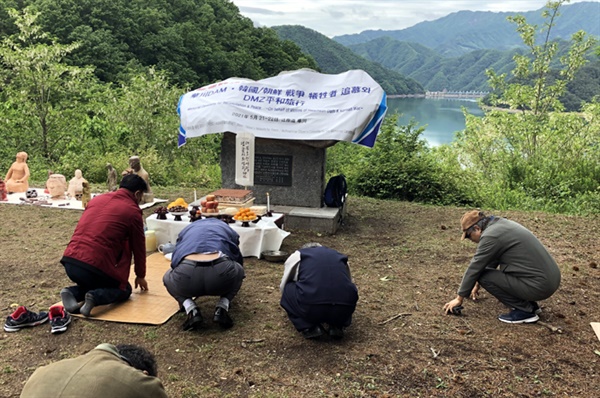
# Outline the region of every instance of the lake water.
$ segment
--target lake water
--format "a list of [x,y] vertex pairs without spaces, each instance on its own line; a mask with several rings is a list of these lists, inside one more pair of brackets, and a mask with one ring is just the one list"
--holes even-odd
[[436,146],[452,142],[454,138],[454,133],[465,129],[465,119],[462,111],[462,107],[467,108],[469,113],[480,116],[484,115],[482,111],[475,100],[436,99],[424,98],[388,98],[387,103],[388,107],[387,116],[397,112],[402,115],[398,122],[399,125],[407,125],[411,119],[415,120],[419,127],[424,126],[425,130],[421,137],[427,140],[430,146]]

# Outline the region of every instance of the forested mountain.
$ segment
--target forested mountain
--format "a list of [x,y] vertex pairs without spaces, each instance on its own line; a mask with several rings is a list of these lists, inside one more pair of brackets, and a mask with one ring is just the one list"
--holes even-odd
[[485,70],[490,67],[500,73],[509,72],[513,66],[512,58],[515,51],[482,50],[474,51],[460,57],[452,58],[445,58],[434,51],[418,43],[401,42],[387,37],[380,37],[369,42],[349,46],[355,53],[420,82],[427,91],[441,91],[445,89],[452,91],[489,91]]
[[[436,20],[423,22],[402,30],[369,30],[356,34],[336,36],[333,40],[347,46],[368,42],[374,39],[382,37],[388,37],[401,41],[418,43],[429,48],[446,57],[456,57],[478,49],[510,50],[522,46],[522,42],[513,24],[507,20],[507,16],[523,15],[529,23],[542,26],[544,22],[541,9],[536,11],[522,12],[486,12],[460,11]],[[561,38],[568,39],[575,31],[583,30],[591,35],[600,36],[600,2],[583,2],[561,6],[559,22],[552,30],[551,39]]]
[[[490,91],[486,70],[492,68],[497,74],[506,73],[508,77],[515,66],[513,58],[517,52],[524,53],[525,49],[514,49],[509,51],[489,50],[477,50],[458,57],[449,58],[443,57],[432,50],[417,43],[400,42],[388,37],[382,37],[366,43],[348,46],[356,53],[385,67],[396,71],[421,83],[427,91]],[[582,101],[590,101],[594,95],[600,95],[600,62],[597,56],[590,53],[589,57],[590,63],[576,74],[576,79],[568,86],[568,92],[562,100],[568,110],[574,110],[578,109]],[[559,57],[566,55],[569,43],[559,40]],[[558,63],[554,67],[559,68]]]
[[54,36],[63,44],[78,42],[82,45],[68,56],[67,62],[75,66],[95,66],[95,75],[105,82],[114,82],[133,71],[138,71],[150,66],[166,71],[172,83],[196,87],[234,76],[259,79],[275,75],[282,71],[306,67],[317,68],[314,60],[303,54],[297,46],[290,42],[282,42],[270,28],[254,28],[251,20],[241,15],[234,4],[226,0],[192,0],[182,1],[154,0],[0,0],[0,39],[16,32],[17,28],[7,12],[8,8],[22,9],[31,4],[40,14],[37,21],[44,31]]
[[337,74],[350,69],[361,69],[367,71],[382,87],[389,95],[398,94],[407,94],[424,93],[423,87],[413,79],[408,78],[397,72],[383,67],[378,63],[370,61],[356,54],[348,48],[313,30],[300,26],[284,26],[272,27],[282,39],[291,41],[298,45],[303,51],[315,59],[320,69],[325,73]]
[[[337,73],[338,69],[357,67],[367,70],[362,56],[372,62],[379,76],[388,69],[419,82],[426,91],[490,91],[486,70],[492,68],[497,74],[506,73],[508,77],[514,66],[513,56],[524,49],[514,49],[509,51],[491,50],[476,50],[461,56],[448,58],[440,55],[435,51],[417,43],[401,42],[388,37],[381,37],[368,42],[345,47],[334,41],[316,32],[301,26],[279,26],[274,28],[282,38],[292,40],[305,52],[311,55],[317,62],[322,70],[331,73]],[[574,81],[569,85],[567,94],[562,98],[567,110],[578,110],[582,101],[590,101],[594,95],[600,95],[600,63],[597,56],[590,54],[590,64],[578,72]],[[568,48],[567,42],[561,41],[559,55],[565,55]],[[394,93],[386,89],[389,94]],[[375,72],[370,72],[375,77]]]

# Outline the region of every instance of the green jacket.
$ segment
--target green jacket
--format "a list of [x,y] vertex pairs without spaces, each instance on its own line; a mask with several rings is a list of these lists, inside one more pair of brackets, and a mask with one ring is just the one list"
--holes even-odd
[[86,354],[70,359],[63,360],[38,368],[29,378],[22,391],[20,397],[25,398],[106,398],[110,397],[129,398],[162,398],[167,397],[162,384],[158,378],[150,376],[131,366],[121,358],[115,346],[108,344],[101,344]]
[[496,268],[505,273],[522,280],[530,288],[541,296],[549,296],[557,290],[561,279],[560,271],[557,264],[545,247],[530,231],[518,223],[502,218],[496,218],[490,222],[483,232],[475,254],[464,275],[457,295],[467,298],[485,268]]

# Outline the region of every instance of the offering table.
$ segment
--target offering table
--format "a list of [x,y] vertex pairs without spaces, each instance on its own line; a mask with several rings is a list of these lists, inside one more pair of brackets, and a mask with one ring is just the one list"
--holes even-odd
[[[276,213],[271,217],[263,217],[256,223],[250,222],[248,227],[242,227],[240,222],[228,224],[240,237],[240,250],[243,257],[255,257],[260,258],[263,251],[275,251],[279,250],[283,241],[290,233],[281,229],[274,223],[284,215]],[[167,220],[161,220],[157,219],[157,215],[153,214],[146,218],[146,224],[149,230],[154,230],[157,242],[157,246],[163,244],[170,242],[174,244],[176,243],[178,235],[190,222],[188,214],[181,216],[182,221],[175,221],[175,217],[171,214],[167,213]]]

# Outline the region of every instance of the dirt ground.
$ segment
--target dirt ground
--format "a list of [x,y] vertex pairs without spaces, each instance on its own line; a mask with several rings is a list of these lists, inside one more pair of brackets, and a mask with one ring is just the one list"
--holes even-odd
[[[360,297],[353,323],[342,341],[307,341],[295,330],[279,305],[279,286],[283,265],[248,257],[245,263],[247,277],[230,311],[236,326],[224,332],[210,322],[203,331],[182,332],[183,314],[178,313],[160,327],[75,319],[65,334],[51,335],[49,324],[13,333],[0,333],[0,397],[17,397],[30,374],[41,365],[85,353],[101,342],[140,344],[155,353],[159,367],[159,375],[170,397],[527,397],[539,396],[597,397],[600,390],[600,343],[589,323],[600,321],[600,248],[598,218],[518,212],[489,212],[521,222],[540,238],[560,264],[563,279],[558,293],[542,303],[541,323],[526,325],[512,325],[499,322],[496,317],[507,310],[485,291],[479,302],[466,302],[462,317],[443,315],[442,305],[454,297],[463,272],[475,250],[475,244],[460,240],[459,219],[466,209],[423,205],[350,197],[345,225],[333,237],[294,229],[281,248],[291,253],[303,243],[317,241],[347,254]],[[0,204],[0,278],[1,282],[0,307],[5,317],[19,304],[40,312],[59,299],[59,289],[70,284],[59,261],[81,213],[76,211]],[[203,298],[198,301],[205,314],[210,313],[216,298]],[[158,192],[157,196],[172,200],[178,196]]]

